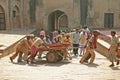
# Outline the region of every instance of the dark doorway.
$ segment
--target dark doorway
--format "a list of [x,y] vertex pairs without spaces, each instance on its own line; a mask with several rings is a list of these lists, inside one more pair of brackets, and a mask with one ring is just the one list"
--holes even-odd
[[4,10],[0,5],[0,30],[6,30],[5,19],[5,14]]
[[0,13],[0,30],[5,30],[6,29],[5,24],[5,14],[4,13]]
[[51,32],[55,30],[56,29],[66,28],[67,27],[68,29],[68,18],[66,14],[63,12],[58,10],[53,12],[49,15],[48,20],[48,26],[49,32]]
[[107,28],[113,28],[114,24],[114,14],[112,13],[105,13],[104,16],[104,27]]

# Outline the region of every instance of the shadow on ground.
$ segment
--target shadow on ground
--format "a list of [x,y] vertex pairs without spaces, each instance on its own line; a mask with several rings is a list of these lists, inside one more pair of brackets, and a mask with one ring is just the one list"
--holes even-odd
[[13,64],[18,65],[26,65],[35,67],[39,67],[39,65],[51,66],[55,66],[58,67],[64,65],[66,65],[72,62],[68,61],[63,61],[65,60],[58,62],[48,62],[45,60],[38,60],[40,61],[35,61],[35,63],[29,64],[26,63],[28,62],[13,62]]
[[91,67],[96,67],[100,65],[94,63],[92,64],[87,63],[89,64],[85,64],[86,66]]
[[117,67],[111,67],[112,70],[120,70],[120,66],[115,66]]

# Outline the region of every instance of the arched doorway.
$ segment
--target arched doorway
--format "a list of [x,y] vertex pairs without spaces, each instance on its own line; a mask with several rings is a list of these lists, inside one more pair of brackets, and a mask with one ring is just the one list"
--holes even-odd
[[0,6],[0,30],[5,30],[6,29],[5,22],[5,12],[2,6]]
[[49,15],[48,20],[48,26],[49,32],[51,32],[55,30],[55,29],[59,29],[68,28],[68,16],[63,12],[59,10],[53,12]]
[[18,7],[16,5],[13,9],[12,13],[13,15],[13,28],[20,28],[21,27],[20,24],[20,12]]
[[59,16],[58,21],[58,29],[64,29],[68,28],[68,18],[66,14],[61,14],[63,15]]

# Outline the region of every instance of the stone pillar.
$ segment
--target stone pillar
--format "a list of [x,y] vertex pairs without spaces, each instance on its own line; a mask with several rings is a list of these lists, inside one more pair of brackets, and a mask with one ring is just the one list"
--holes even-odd
[[23,0],[20,0],[20,4],[19,2],[20,6],[20,24],[21,28],[25,27],[23,25],[23,17],[24,17],[23,13],[23,9],[24,5],[23,4]]
[[74,19],[72,21],[74,25],[74,27],[79,27],[80,25],[80,0],[74,0],[73,3],[73,9],[74,13],[73,11]]
[[[9,17],[9,21],[8,19],[9,23],[9,28],[7,28],[11,30],[12,28],[12,23],[11,25],[12,21],[11,14],[12,16],[11,7],[11,0],[8,0],[8,7]],[[6,26],[7,26],[7,25],[6,24]]]
[[81,25],[84,25],[82,26],[86,25],[86,21],[88,12],[88,0],[80,0],[80,5],[81,17],[81,23],[80,21]]

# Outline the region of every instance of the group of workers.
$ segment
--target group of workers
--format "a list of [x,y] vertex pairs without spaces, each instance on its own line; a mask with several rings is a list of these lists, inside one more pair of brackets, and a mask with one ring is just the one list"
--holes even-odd
[[[26,63],[33,63],[34,60],[36,55],[39,53],[39,57],[41,58],[42,52],[41,47],[43,47],[47,49],[45,50],[49,50],[49,48],[53,45],[60,46],[57,44],[69,44],[70,51],[71,49],[74,56],[83,56],[81,57],[79,62],[82,64],[87,62],[88,63],[89,58],[90,60],[89,64],[90,63],[91,65],[94,61],[95,57],[95,53],[94,51],[97,47],[97,43],[98,37],[100,34],[101,33],[97,30],[92,31],[92,32],[86,27],[84,27],[84,28],[80,30],[79,28],[71,30],[71,32],[67,33],[63,32],[59,34],[57,30],[56,29],[53,33],[52,40],[51,40],[49,35],[46,35],[44,30],[42,29],[40,32],[40,36],[36,37],[32,34],[25,36],[27,37],[18,42],[16,46],[16,50],[14,54],[10,57],[11,63],[17,56],[18,58],[18,62],[21,62],[23,60],[28,62]],[[114,62],[117,62],[117,66],[119,63],[119,57],[120,59],[119,53],[120,55],[119,46],[119,40],[117,36],[115,31],[111,31],[111,39],[109,51],[108,57],[109,59],[112,63],[110,66],[110,67],[114,66]],[[63,55],[64,59],[70,58],[69,59],[71,60],[72,58],[72,54],[70,53],[69,53],[67,48],[64,49],[64,53]],[[114,53],[118,52],[117,55]],[[77,50],[80,49],[80,52]]]

